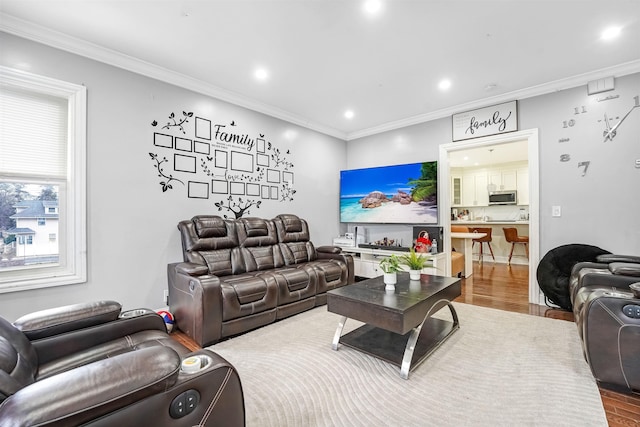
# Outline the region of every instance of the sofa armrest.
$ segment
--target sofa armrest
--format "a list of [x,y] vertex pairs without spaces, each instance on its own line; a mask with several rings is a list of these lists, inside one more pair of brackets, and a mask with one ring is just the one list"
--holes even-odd
[[201,276],[205,275],[209,273],[208,267],[204,265],[188,262],[184,262],[182,263],[176,264],[175,268],[179,273],[184,274],[190,276]]
[[173,314],[178,328],[186,334],[202,347],[209,345],[220,340],[222,333],[222,303],[223,299],[220,279],[214,275],[207,275],[196,277],[183,273],[181,267],[182,263],[168,264],[169,302],[170,310]]
[[631,263],[640,263],[640,256],[629,255],[611,254],[603,254],[596,257],[597,262],[604,263],[620,262]]
[[119,355],[83,366],[36,382],[20,390],[5,400],[0,407],[0,417],[5,425],[27,426],[34,425],[44,425],[55,422],[61,425],[79,425],[156,394],[161,393],[173,386],[178,379],[181,362],[179,355],[171,348],[155,346]]
[[316,249],[317,259],[332,259],[341,261],[345,263],[347,268],[348,275],[347,280],[347,285],[355,283],[354,264],[352,255],[342,252],[341,248],[332,246],[321,246]]
[[117,320],[121,312],[121,305],[114,301],[96,301],[98,302],[83,303],[53,308],[35,312],[22,316],[12,324],[21,331],[31,340],[43,338],[89,327]]
[[342,248],[341,248],[337,246],[320,246],[315,249],[319,253],[339,254],[342,252]]

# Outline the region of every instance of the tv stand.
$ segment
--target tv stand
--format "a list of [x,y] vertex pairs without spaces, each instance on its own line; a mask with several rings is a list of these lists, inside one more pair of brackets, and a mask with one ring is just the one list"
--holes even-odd
[[[399,256],[403,253],[396,250],[356,247],[342,247],[342,251],[352,255],[354,260],[354,270],[355,276],[370,278],[381,276],[383,273],[379,266],[379,262],[384,258],[394,254]],[[446,257],[444,252],[434,254],[430,253],[421,254],[429,259],[433,266],[422,269],[423,273],[433,275],[446,276]],[[409,271],[408,267],[403,265],[403,270]]]

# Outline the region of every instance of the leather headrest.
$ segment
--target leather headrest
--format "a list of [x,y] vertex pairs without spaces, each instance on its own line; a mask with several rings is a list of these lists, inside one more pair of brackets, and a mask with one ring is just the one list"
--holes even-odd
[[285,231],[290,233],[293,232],[300,232],[303,230],[302,223],[299,217],[291,214],[282,214],[277,216],[283,223]]
[[241,221],[244,227],[245,231],[247,237],[254,237],[267,236],[269,233],[268,227],[266,221],[260,218],[242,218]]
[[216,216],[210,216],[200,215],[192,218],[198,237],[202,238],[219,237],[225,237],[227,234],[227,229],[224,221],[222,217]]

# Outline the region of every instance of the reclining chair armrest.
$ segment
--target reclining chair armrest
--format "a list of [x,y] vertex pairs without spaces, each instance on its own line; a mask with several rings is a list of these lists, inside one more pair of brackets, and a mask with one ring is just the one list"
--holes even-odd
[[620,262],[631,263],[640,263],[640,256],[629,255],[611,254],[603,254],[596,257],[597,262],[604,263]]
[[83,303],[53,308],[35,312],[22,316],[12,324],[21,331],[31,340],[43,338],[89,327],[114,321],[118,318],[121,312],[121,305],[114,301],[96,301],[98,302]]
[[169,300],[170,310],[173,314],[178,328],[195,341],[199,346],[204,347],[220,340],[222,333],[222,303],[223,299],[220,280],[216,275],[191,276],[182,272],[182,263],[168,264]]
[[580,281],[578,289],[589,286],[596,286],[617,289],[624,291],[630,291],[629,285],[639,282],[639,277],[610,274],[609,275],[595,274],[586,274]]
[[609,264],[609,270],[615,275],[629,276],[636,277],[640,277],[640,263],[613,262]]
[[200,276],[207,275],[209,272],[208,267],[204,265],[188,262],[184,262],[176,265],[175,267],[178,272],[190,276]]
[[25,387],[6,399],[0,407],[0,417],[3,421],[3,425],[20,426],[43,425],[53,424],[60,425],[78,425],[105,415],[153,395],[161,393],[170,388],[177,382],[181,364],[181,359],[175,351],[167,347],[152,347],[118,355],[111,358],[88,364],[39,381]]
[[157,330],[167,333],[166,326],[163,318],[158,314],[150,310],[145,313],[134,317],[123,317],[111,322],[105,323],[82,329],[47,337],[31,341],[37,352],[40,364],[44,364],[62,357],[89,349],[95,346],[143,331],[152,330]]
[[342,252],[341,248],[333,246],[321,246],[316,249],[317,259],[333,259],[341,261],[345,263],[347,267],[348,274],[347,283],[349,285],[355,283],[354,264],[352,255]]

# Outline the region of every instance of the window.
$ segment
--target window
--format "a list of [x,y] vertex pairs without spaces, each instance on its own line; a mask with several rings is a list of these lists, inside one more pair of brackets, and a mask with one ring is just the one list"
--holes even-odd
[[[0,293],[37,288],[86,282],[86,207],[85,203],[86,161],[86,91],[85,87],[0,66],[0,232],[5,236],[16,236],[14,262],[0,261]],[[21,257],[16,256],[18,250],[23,250]]]

